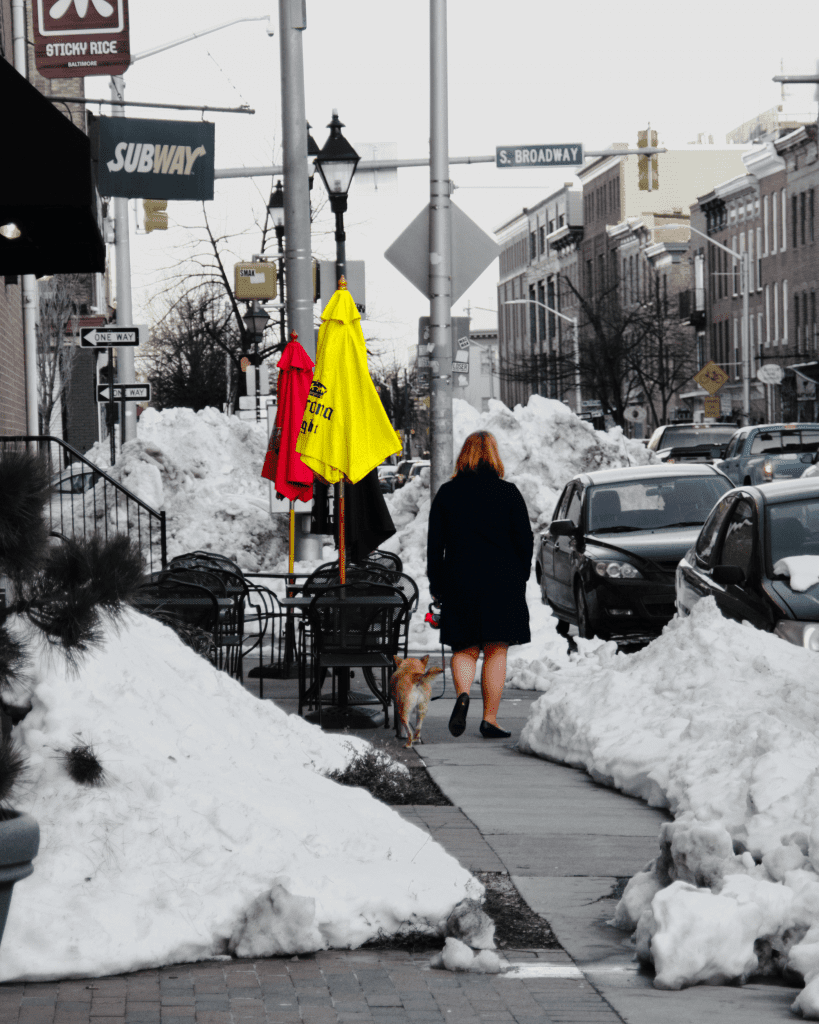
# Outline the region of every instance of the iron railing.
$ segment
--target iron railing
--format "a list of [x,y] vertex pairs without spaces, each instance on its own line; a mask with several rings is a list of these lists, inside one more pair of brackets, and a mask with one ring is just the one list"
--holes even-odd
[[33,447],[46,459],[54,488],[46,509],[51,534],[64,537],[86,537],[97,532],[107,539],[110,534],[126,533],[136,542],[143,554],[148,572],[167,568],[166,525],[165,512],[155,510],[62,439],[49,436],[0,436],[0,450],[29,450]]

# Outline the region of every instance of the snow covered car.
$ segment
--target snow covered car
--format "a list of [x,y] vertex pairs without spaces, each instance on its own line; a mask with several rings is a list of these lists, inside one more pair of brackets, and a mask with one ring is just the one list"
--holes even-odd
[[695,603],[712,595],[724,616],[751,624],[807,649],[819,652],[819,479],[811,478],[734,488],[722,497],[704,524],[694,546],[679,563],[676,574],[676,603],[679,614],[689,614]]
[[726,447],[736,430],[735,424],[697,423],[664,424],[655,430],[647,444],[648,449],[655,452],[661,460],[673,462],[706,461],[722,458]]
[[756,485],[767,483],[776,478],[796,478],[802,475],[819,449],[819,423],[792,423],[788,424],[764,424],[737,430],[728,445],[723,460],[716,464],[731,479],[735,486],[750,484]]
[[674,575],[678,561],[694,542],[713,505],[732,487],[726,477],[709,464],[653,465],[582,473],[569,481],[559,499],[549,528],[541,534],[536,551],[536,575],[544,601],[560,621],[559,631],[565,635],[573,622],[582,637],[657,634],[674,615]]

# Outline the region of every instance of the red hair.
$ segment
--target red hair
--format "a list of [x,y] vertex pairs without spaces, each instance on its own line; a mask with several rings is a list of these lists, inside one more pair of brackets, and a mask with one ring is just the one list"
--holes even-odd
[[500,478],[504,477],[504,466],[500,457],[496,439],[493,434],[487,431],[481,430],[471,434],[466,438],[456,462],[454,477],[464,472],[477,470],[481,467],[489,468]]

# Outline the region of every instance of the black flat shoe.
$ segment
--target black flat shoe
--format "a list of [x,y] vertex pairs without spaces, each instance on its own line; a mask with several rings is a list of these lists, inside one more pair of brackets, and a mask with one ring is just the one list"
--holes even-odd
[[485,738],[507,738],[511,736],[511,732],[502,729],[484,720],[480,725],[480,733]]
[[469,702],[469,695],[464,693],[457,697],[449,722],[449,731],[454,736],[459,736],[464,732],[465,728]]

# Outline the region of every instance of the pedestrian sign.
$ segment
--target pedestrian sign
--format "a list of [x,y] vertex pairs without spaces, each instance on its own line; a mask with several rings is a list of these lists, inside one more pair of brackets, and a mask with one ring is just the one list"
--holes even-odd
[[730,377],[718,364],[711,360],[692,378],[711,395],[715,395],[723,386]]

